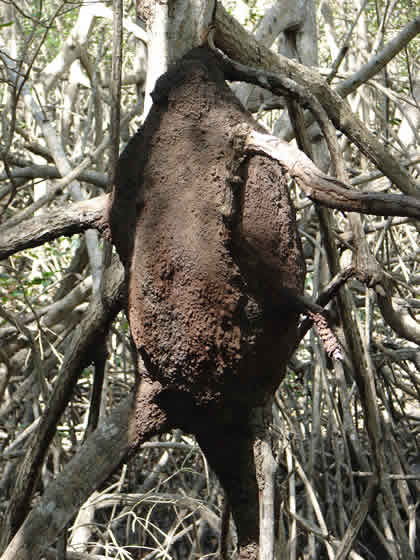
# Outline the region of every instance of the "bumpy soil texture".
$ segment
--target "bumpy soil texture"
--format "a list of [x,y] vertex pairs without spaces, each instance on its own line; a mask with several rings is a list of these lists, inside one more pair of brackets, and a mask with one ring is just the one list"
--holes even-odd
[[258,521],[251,503],[258,499],[252,453],[253,435],[248,419],[251,410],[265,402],[281,381],[285,365],[295,344],[297,317],[282,286],[301,293],[304,277],[304,266],[294,213],[280,166],[268,158],[260,156],[245,159],[236,170],[231,138],[233,128],[243,122],[259,127],[232,94],[214,55],[206,47],[194,50],[158,81],[153,97],[154,105],[144,125],[131,140],[120,159],[110,212],[112,238],[127,270],[128,286],[127,312],[143,378],[143,389],[139,389],[137,420],[138,442],[146,431],[143,424],[153,418],[164,427],[179,427],[195,435],[229,495],[238,527],[242,558],[255,556],[253,542],[258,536]]

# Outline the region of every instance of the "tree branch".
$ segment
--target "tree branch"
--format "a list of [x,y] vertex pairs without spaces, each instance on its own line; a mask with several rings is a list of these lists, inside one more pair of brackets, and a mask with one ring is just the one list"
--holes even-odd
[[[16,178],[20,178],[26,180],[42,178],[49,179],[61,179],[61,175],[56,166],[50,165],[33,165],[33,166],[13,168],[10,173],[11,177]],[[78,177],[81,181],[89,183],[99,187],[103,189],[107,186],[108,182],[105,174],[92,170],[81,171]],[[10,188],[3,188],[0,192],[0,198],[4,196],[10,191]],[[6,173],[0,173],[0,181],[3,181],[9,178]]]
[[104,217],[104,212],[109,195],[102,195],[92,199],[67,205],[41,216],[34,217],[10,229],[4,227],[0,229],[0,259],[3,259],[19,251],[41,245],[62,235],[69,236],[93,228],[103,233],[108,229]]
[[420,324],[411,315],[408,309],[402,306],[393,305],[393,299],[389,297],[389,295],[377,293],[377,302],[384,319],[389,326],[402,338],[413,342],[420,345]]
[[2,540],[7,542],[9,534],[13,536],[23,521],[30,506],[32,494],[47,451],[55,432],[57,424],[71,396],[75,385],[82,370],[97,358],[98,343],[107,331],[110,324],[121,307],[124,290],[124,272],[119,260],[115,259],[114,263],[107,271],[107,281],[102,298],[93,297],[89,310],[76,331],[65,355],[55,386],[54,391],[45,410],[39,427],[34,438],[31,442],[19,472],[11,500],[9,504],[6,521],[6,527],[2,526]]
[[420,219],[420,198],[405,195],[359,192],[355,191],[348,185],[322,172],[305,154],[295,147],[271,135],[258,132],[247,127],[237,127],[232,136],[241,143],[242,149],[251,154],[263,154],[279,162],[287,171],[309,198],[327,207],[347,211],[386,216],[406,216]]
[[379,53],[375,54],[372,58],[350,77],[344,80],[337,86],[336,91],[338,94],[344,97],[355,91],[361,85],[377,74],[401,51],[402,51],[415,36],[420,33],[420,16],[417,16],[414,20],[408,23],[397,36],[387,42],[385,47]]
[[[23,560],[39,558],[41,547],[45,547],[52,543],[77,509],[95,489],[115,471],[127,455],[130,448],[128,433],[129,420],[132,407],[132,395],[122,402],[114,412],[104,421],[83,446],[83,452],[76,454],[54,481],[49,484],[41,500],[31,512],[23,525],[19,530],[2,556],[0,560]],[[33,547],[36,542],[37,548],[36,553]]]
[[80,451],[72,459],[54,481],[49,484],[39,502],[30,513],[2,556],[0,560],[38,560],[46,547],[53,542],[88,496],[103,483],[140,444],[151,437],[171,428],[164,413],[153,401],[161,389],[158,383],[141,382],[137,388],[135,398],[136,415],[133,415],[133,395],[127,397],[88,439]]
[[[231,16],[226,12],[222,5],[218,2],[215,20],[215,45],[232,60],[248,67],[253,64],[256,68],[252,70],[255,74],[260,74],[262,80],[254,81],[255,75],[252,82],[271,90],[270,81],[278,76],[287,76],[313,93],[321,104],[336,128],[340,130],[349,137],[366,156],[402,191],[407,194],[416,195],[419,191],[417,185],[406,170],[400,164],[356,116],[342,97],[328,86],[327,82],[317,72],[286,57],[274,53],[262,45]],[[418,33],[420,29],[420,17],[414,20],[410,37]],[[231,79],[235,79],[234,72]]]

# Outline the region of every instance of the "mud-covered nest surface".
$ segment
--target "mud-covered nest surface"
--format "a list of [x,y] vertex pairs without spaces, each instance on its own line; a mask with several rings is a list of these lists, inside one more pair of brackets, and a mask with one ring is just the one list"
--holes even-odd
[[215,57],[208,49],[200,48],[193,51],[158,81],[153,95],[154,105],[144,125],[132,139],[121,156],[111,208],[112,237],[127,270],[129,295],[127,311],[135,344],[141,359],[142,374],[159,383],[168,398],[162,397],[178,416],[185,416],[189,409],[206,408],[210,405],[252,407],[263,402],[281,381],[285,364],[295,344],[297,315],[289,309],[287,297],[278,294],[279,285],[300,293],[303,285],[304,267],[293,209],[279,164],[259,155],[240,162],[232,147],[232,132],[238,124],[246,122],[258,127],[231,92]]

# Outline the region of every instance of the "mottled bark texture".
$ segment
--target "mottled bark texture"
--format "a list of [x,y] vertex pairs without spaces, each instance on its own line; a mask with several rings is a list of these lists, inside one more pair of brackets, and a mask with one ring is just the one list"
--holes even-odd
[[258,491],[253,453],[255,431],[251,421],[253,409],[264,404],[282,380],[286,363],[296,343],[298,317],[290,302],[290,293],[302,292],[305,268],[292,205],[281,169],[277,163],[263,155],[241,158],[231,141],[233,128],[245,122],[258,129],[257,125],[239,103],[225,83],[223,74],[214,55],[205,47],[191,50],[173,69],[158,80],[153,96],[154,104],[144,125],[131,140],[121,157],[110,207],[112,239],[126,268],[128,284],[127,314],[139,358],[139,369],[149,390],[148,400],[140,399],[133,430],[140,433],[149,413],[162,419],[162,425],[181,428],[195,435],[228,495],[238,530],[241,558],[256,558],[258,539]]

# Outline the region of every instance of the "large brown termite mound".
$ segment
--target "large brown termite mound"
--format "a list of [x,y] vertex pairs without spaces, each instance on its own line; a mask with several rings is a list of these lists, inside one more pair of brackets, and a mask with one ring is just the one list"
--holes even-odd
[[253,410],[267,401],[283,377],[286,363],[296,343],[297,314],[288,295],[303,291],[304,265],[293,209],[282,170],[277,163],[264,156],[241,157],[232,141],[232,133],[241,122],[259,128],[229,89],[217,57],[205,47],[192,51],[158,81],[153,96],[154,104],[144,125],[131,140],[120,159],[110,211],[112,238],[126,269],[128,285],[127,315],[139,359],[140,380],[138,385],[133,435],[137,443],[154,433],[176,426],[194,434],[228,494],[238,529],[241,557],[255,557],[258,538],[257,489],[252,451],[254,436],[250,420]]

